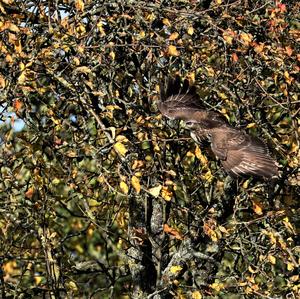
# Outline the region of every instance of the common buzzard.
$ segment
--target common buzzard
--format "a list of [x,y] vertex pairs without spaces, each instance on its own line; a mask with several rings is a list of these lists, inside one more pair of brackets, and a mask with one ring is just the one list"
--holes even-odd
[[209,138],[211,142],[211,149],[218,159],[219,158],[225,170],[233,177],[242,176],[249,176],[249,175],[269,178],[279,173],[274,159],[270,156],[268,148],[264,142],[259,139],[248,134],[246,132],[233,127],[228,124],[226,118],[220,113],[199,108],[200,99],[197,94],[194,86],[190,87],[187,80],[184,81],[183,86],[180,85],[180,78],[177,76],[175,80],[170,80],[165,89],[161,87],[161,98],[158,104],[158,108],[163,115],[171,119],[178,119],[183,120],[197,139],[205,138]]

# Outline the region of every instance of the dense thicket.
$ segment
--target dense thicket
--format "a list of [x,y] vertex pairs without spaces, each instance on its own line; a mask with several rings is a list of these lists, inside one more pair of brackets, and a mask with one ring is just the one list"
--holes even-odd
[[[295,298],[300,295],[299,274],[300,251],[299,246],[299,137],[299,62],[300,6],[298,1],[235,0],[191,1],[114,1],[68,0],[60,1],[0,0],[0,103],[1,107],[0,188],[0,285],[2,298],[269,298],[284,296]],[[232,180],[224,173],[204,142],[201,146],[195,144],[181,123],[164,120],[156,108],[160,83],[175,73],[195,84],[205,107],[222,112],[233,126],[240,127],[268,142],[280,166],[280,178],[269,181],[250,178]]]

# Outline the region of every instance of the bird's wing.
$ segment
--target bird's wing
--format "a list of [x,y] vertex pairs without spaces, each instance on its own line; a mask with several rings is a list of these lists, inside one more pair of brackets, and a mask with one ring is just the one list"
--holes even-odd
[[172,119],[179,119],[188,120],[190,114],[191,115],[197,111],[201,111],[203,110],[199,107],[200,103],[199,97],[195,91],[195,87],[190,87],[188,82],[186,79],[181,87],[179,75],[174,78],[176,79],[170,79],[166,85],[161,84],[160,89],[160,100],[158,103],[158,107],[161,113],[165,116]]
[[220,159],[223,166],[228,173],[234,176],[250,175],[264,177],[271,177],[278,174],[277,166],[274,159],[270,156],[268,148],[260,139],[251,136],[242,131],[236,130],[232,128],[222,128],[212,134],[212,149],[216,156]]
[[206,129],[226,124],[226,118],[222,114],[212,111],[207,111],[201,108],[201,102],[199,97],[196,92],[196,88],[194,86],[190,86],[187,80],[184,81],[182,87],[180,84],[180,79],[178,76],[174,79],[170,79],[168,83],[165,88],[161,85],[161,97],[158,103],[158,107],[161,113],[165,116],[171,119],[179,119],[183,120],[189,124],[198,124],[202,127]]

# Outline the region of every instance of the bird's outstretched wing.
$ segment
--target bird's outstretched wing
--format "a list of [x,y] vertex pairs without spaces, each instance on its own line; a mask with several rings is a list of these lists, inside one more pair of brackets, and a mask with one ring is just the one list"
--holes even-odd
[[226,124],[226,118],[221,114],[213,111],[209,111],[205,110],[201,107],[201,102],[194,86],[189,86],[189,83],[186,79],[181,87],[180,79],[178,76],[174,79],[169,80],[166,90],[162,85],[161,90],[160,100],[158,103],[158,107],[161,113],[165,116],[171,119],[180,119],[191,125],[194,124],[199,124],[203,129],[207,129],[220,126]]
[[220,159],[225,170],[232,176],[250,176],[248,175],[263,177],[271,177],[278,174],[278,170],[274,159],[270,155],[267,145],[259,139],[249,135],[242,131],[227,127],[222,127],[212,132],[211,147],[216,156]]
[[232,176],[237,176],[250,175],[264,177],[271,177],[277,174],[277,167],[275,162],[270,155],[267,147],[260,139],[253,137],[242,131],[236,129],[232,127],[226,122],[226,118],[220,113],[206,110],[200,107],[200,100],[196,92],[194,87],[189,87],[188,81],[185,81],[181,87],[180,82],[180,78],[176,76],[175,80],[170,80],[166,89],[161,88],[161,98],[158,104],[158,107],[161,113],[168,118],[184,120],[189,126],[196,137],[211,136],[211,148],[215,155],[220,159],[223,166],[228,173]]

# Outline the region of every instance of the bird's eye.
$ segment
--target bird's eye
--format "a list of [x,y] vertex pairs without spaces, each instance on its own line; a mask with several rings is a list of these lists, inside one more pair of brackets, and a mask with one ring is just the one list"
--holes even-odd
[[187,128],[195,128],[196,124],[196,123],[188,121],[188,122],[185,123]]

